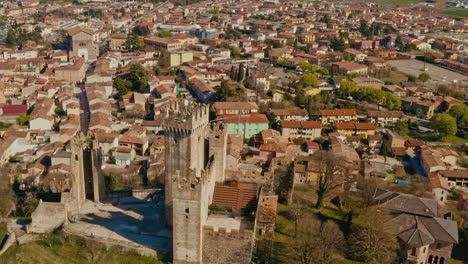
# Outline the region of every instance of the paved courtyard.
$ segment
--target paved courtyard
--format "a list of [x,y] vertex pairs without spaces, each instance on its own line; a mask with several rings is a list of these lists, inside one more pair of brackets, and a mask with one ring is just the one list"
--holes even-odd
[[[458,73],[436,66],[432,64],[426,63],[427,73],[431,76],[432,80],[428,81],[427,84],[429,86],[435,87],[441,84],[446,84],[448,85],[453,84],[457,84],[459,90],[463,90],[467,91],[468,87],[468,76]],[[416,76],[423,72],[424,62],[414,59],[408,60],[392,60],[387,62],[392,66],[397,67],[399,71],[405,73],[410,74]],[[452,82],[456,79],[456,83]]]
[[149,252],[155,253],[159,251],[170,251],[172,247],[172,230],[165,228],[164,209],[164,201],[154,202],[131,201],[131,200],[117,206],[110,204],[98,204],[88,201],[82,209],[82,213],[63,228],[66,232],[94,239],[104,243],[110,243],[127,247],[145,250]]

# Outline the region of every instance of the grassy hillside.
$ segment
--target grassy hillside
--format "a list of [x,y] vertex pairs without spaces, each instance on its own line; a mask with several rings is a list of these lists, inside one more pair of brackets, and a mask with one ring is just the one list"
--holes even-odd
[[67,237],[61,234],[51,234],[38,241],[10,248],[4,255],[0,256],[0,264],[56,264],[60,264],[64,263],[71,264],[96,263],[103,264],[115,264],[119,263],[132,264],[162,264],[162,262],[153,258],[142,256],[134,252],[124,253],[120,253],[116,251],[107,249],[101,244],[90,242],[77,238]]
[[441,13],[446,15],[455,16],[464,17],[468,17],[468,9],[451,9],[443,11]]

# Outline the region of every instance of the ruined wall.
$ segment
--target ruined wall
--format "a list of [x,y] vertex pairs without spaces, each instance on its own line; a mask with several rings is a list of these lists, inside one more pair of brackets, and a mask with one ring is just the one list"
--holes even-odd
[[54,203],[44,202],[40,200],[39,204],[35,211],[31,214],[32,222],[27,227],[27,233],[46,233],[51,232],[55,229],[60,226],[67,221],[67,211],[65,205],[62,203]]
[[234,264],[246,264],[251,262],[251,257],[253,249],[254,234],[250,231],[246,230],[241,232],[237,230],[232,230],[228,234],[225,229],[220,228],[218,232],[215,232],[212,227],[204,226],[203,229],[203,264],[219,264],[223,263],[227,264],[231,263]]

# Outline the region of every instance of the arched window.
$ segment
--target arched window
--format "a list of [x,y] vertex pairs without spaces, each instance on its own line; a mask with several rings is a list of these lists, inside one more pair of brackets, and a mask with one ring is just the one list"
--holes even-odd
[[445,258],[443,257],[441,257],[439,263],[440,264],[444,264],[445,260]]
[[438,256],[435,256],[433,263],[436,264],[438,264],[439,258]]
[[428,259],[428,264],[432,264],[433,259],[433,255],[430,255]]

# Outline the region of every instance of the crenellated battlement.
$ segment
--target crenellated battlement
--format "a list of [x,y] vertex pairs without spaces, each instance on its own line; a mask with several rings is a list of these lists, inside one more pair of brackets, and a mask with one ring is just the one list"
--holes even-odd
[[209,106],[196,103],[185,100],[180,100],[171,102],[161,108],[162,124],[163,128],[167,131],[175,133],[186,133],[188,134],[195,130],[202,128],[206,126],[209,120]]
[[228,233],[226,228],[218,228],[218,231],[214,231],[214,227],[212,226],[205,226],[207,225],[203,226],[203,231],[204,235],[216,237],[236,238],[237,239],[245,239],[247,240],[252,239],[253,234],[253,230],[243,230],[239,231],[238,229],[231,229]]

